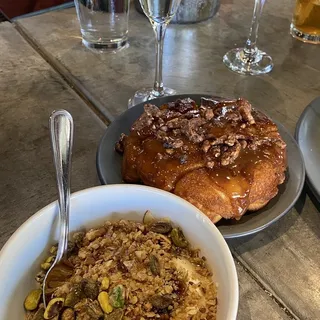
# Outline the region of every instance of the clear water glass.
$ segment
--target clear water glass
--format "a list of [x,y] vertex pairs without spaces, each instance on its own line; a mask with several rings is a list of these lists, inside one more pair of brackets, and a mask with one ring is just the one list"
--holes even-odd
[[129,7],[130,0],[74,0],[78,18],[80,23],[80,27],[82,36],[82,41],[85,46],[91,49],[103,50],[112,48],[113,49],[118,49],[126,46],[128,39],[128,29]]

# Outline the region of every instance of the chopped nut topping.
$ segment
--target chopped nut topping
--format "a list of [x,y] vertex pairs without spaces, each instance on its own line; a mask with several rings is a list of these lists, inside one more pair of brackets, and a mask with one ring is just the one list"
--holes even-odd
[[144,107],[144,109],[147,115],[151,117],[159,117],[161,116],[161,112],[159,108],[154,105],[150,104],[146,104]]
[[222,154],[221,159],[221,164],[224,166],[226,166],[232,163],[238,157],[241,150],[241,144],[237,141],[236,140],[236,144],[229,148],[226,152]]
[[172,144],[172,146],[174,149],[181,148],[183,145],[183,141],[180,139],[175,140]]
[[168,126],[164,125],[165,126],[161,126],[160,129],[161,130],[165,132],[169,131],[168,130]]
[[239,111],[243,119],[246,121],[250,124],[254,124],[255,122],[255,121],[251,113],[252,110],[251,105],[247,100],[242,99],[238,99],[238,102],[240,102]]
[[204,115],[205,119],[209,121],[210,120],[214,117],[214,114],[212,109],[208,109],[206,110]]
[[174,149],[166,149],[166,153],[170,155],[171,155],[175,152]]
[[247,141],[243,140],[239,140],[240,143],[242,148],[245,149],[247,146]]
[[124,152],[124,141],[126,137],[126,136],[123,132],[120,136],[120,138],[118,142],[116,143],[115,148],[117,152],[122,153]]
[[167,142],[165,142],[164,144],[163,142],[163,146],[165,149],[169,149],[173,148],[173,145],[171,143]]
[[179,118],[175,118],[173,119],[168,121],[167,123],[167,127],[171,129],[176,128],[180,128],[181,126],[181,122]]
[[184,154],[184,156],[183,154],[180,158],[180,164],[185,164],[187,161],[188,156]]
[[209,140],[205,140],[202,145],[202,150],[206,153],[207,153],[211,146],[210,142]]
[[192,132],[190,135],[190,140],[194,143],[199,143],[203,141],[204,140],[204,136],[202,135],[197,134],[196,132]]
[[211,151],[211,152],[214,156],[216,158],[220,157],[221,153],[221,147],[219,146],[215,146],[213,147],[212,147],[210,151]]
[[[165,152],[156,154],[159,161],[166,156],[174,154],[174,149],[178,149],[177,159],[180,159],[181,163],[185,163],[185,159],[181,154],[189,152],[191,145],[196,146],[204,153],[205,161],[209,167],[219,165],[226,166],[232,164],[238,157],[242,149],[255,150],[261,145],[269,146],[274,142],[279,148],[284,149],[286,145],[279,135],[272,136],[272,140],[261,137],[254,134],[256,130],[251,128],[255,123],[255,119],[252,114],[256,110],[253,110],[250,103],[246,100],[242,98],[235,100],[227,100],[219,98],[201,98],[201,104],[198,108],[194,101],[189,98],[187,99],[180,99],[159,108],[151,104],[146,104],[144,108],[145,111],[132,127],[132,131],[140,131],[145,134],[141,129],[148,127],[153,135],[159,140],[164,143]],[[119,152],[123,152],[123,146],[126,136],[122,134],[116,148]],[[221,131],[212,131],[212,128],[221,128]],[[214,162],[209,159],[209,153],[213,156]]]
[[167,134],[163,131],[159,131],[161,130],[157,131],[156,136],[159,140],[165,140],[167,136]]
[[206,164],[206,166],[210,169],[212,169],[213,168],[215,164],[214,161],[208,161]]

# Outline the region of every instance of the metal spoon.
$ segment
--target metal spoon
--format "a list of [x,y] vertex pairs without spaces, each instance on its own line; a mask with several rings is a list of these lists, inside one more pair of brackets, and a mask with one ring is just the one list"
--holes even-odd
[[53,155],[59,198],[59,221],[60,233],[57,254],[53,263],[47,272],[44,279],[42,291],[43,297],[43,302],[46,309],[46,297],[45,293],[47,278],[52,269],[64,258],[66,258],[67,249],[68,245],[69,225],[70,192],[70,182],[71,160],[73,141],[73,132],[74,128],[72,116],[65,110],[57,110],[52,113],[49,120],[49,124]]

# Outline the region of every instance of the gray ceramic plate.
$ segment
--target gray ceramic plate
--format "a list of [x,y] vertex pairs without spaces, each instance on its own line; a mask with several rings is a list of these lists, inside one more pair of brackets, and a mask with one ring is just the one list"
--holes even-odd
[[[281,135],[287,144],[288,160],[288,169],[285,183],[279,187],[279,194],[269,202],[269,204],[259,211],[245,214],[240,221],[230,221],[224,220],[219,222],[217,226],[222,234],[226,238],[234,238],[252,234],[262,230],[282,217],[293,207],[301,192],[304,184],[305,172],[304,164],[301,152],[294,139],[282,125],[277,123]],[[100,180],[102,184],[113,184],[124,183],[121,176],[121,172],[122,156],[117,153],[114,149],[115,144],[119,138],[121,133],[128,134],[133,123],[143,112],[143,104],[139,104],[120,115],[107,129],[100,143],[97,154],[97,169]],[[180,95],[156,99],[150,102],[158,106],[176,99],[190,97],[198,103],[200,103],[200,98],[207,95],[194,95]]]
[[307,183],[310,189],[320,203],[320,172],[319,168],[320,164],[320,97],[318,97],[309,104],[301,115],[299,120],[297,124],[295,135],[303,155],[306,167]]

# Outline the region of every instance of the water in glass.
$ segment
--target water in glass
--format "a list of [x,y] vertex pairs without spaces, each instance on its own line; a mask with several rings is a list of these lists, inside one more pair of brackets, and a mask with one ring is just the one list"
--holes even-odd
[[83,42],[88,48],[99,49],[118,48],[122,47],[127,43],[128,33],[129,0],[101,0],[97,1],[85,0],[75,0],[75,4],[80,25]]

